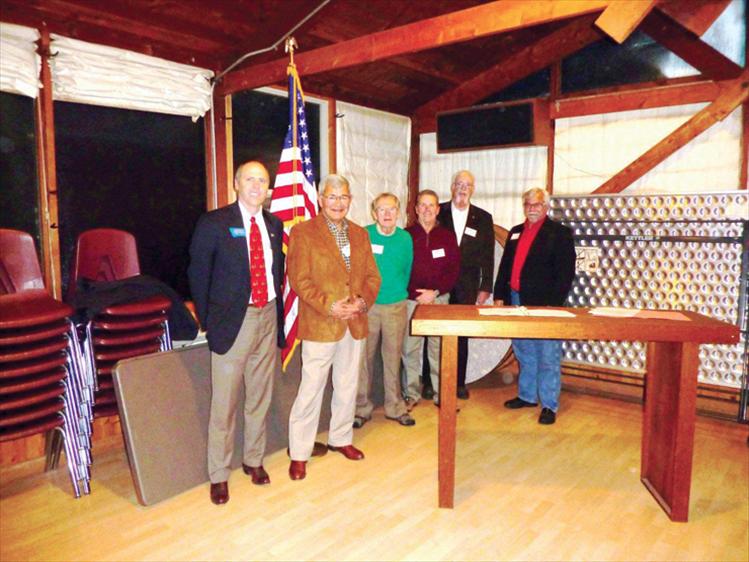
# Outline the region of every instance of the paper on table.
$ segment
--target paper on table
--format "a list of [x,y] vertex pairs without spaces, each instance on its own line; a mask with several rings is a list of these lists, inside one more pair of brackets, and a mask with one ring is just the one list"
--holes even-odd
[[639,318],[656,319],[661,319],[683,321],[690,321],[689,317],[677,311],[661,310],[640,310],[636,316]]
[[530,310],[523,306],[519,306],[515,307],[506,307],[484,308],[479,308],[479,315],[496,316],[519,316],[542,317],[555,317],[572,318],[576,316],[572,313],[564,310],[538,309]]
[[590,314],[597,316],[618,317],[628,318],[629,317],[634,317],[642,311],[639,309],[611,308],[613,307],[597,307],[589,310]]

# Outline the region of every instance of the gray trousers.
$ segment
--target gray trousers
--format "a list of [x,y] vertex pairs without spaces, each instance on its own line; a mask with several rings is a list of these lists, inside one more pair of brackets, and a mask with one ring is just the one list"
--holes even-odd
[[383,367],[384,409],[386,417],[396,418],[408,412],[402,396],[400,376],[401,357],[407,320],[407,307],[406,300],[391,304],[376,304],[368,311],[368,333],[365,362],[360,371],[357,394],[356,415],[366,419],[371,418],[374,407],[370,397],[372,379],[377,351],[381,350]]
[[[415,300],[407,300],[407,327],[403,350],[403,359],[405,367],[405,375],[403,383],[403,390],[405,397],[417,402],[421,397],[420,377],[422,370],[422,360],[424,340],[423,336],[410,336],[410,322],[417,305]],[[438,396],[439,388],[440,353],[441,347],[441,338],[437,336],[427,337],[428,355],[430,370],[430,377],[436,400]],[[449,300],[449,294],[439,295],[435,300],[433,304],[447,304]]]
[[212,483],[227,481],[231,471],[230,466],[233,453],[237,406],[244,385],[244,432],[243,463],[255,467],[262,465],[266,442],[266,415],[271,402],[274,375],[278,356],[276,303],[274,299],[261,309],[249,305],[244,320],[234,344],[225,355],[211,353],[211,371],[212,391],[208,433],[207,460],[209,476]]

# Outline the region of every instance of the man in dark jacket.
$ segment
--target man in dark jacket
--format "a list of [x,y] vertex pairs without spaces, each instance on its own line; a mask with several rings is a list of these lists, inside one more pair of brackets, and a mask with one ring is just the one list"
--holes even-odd
[[[470,203],[475,187],[475,178],[469,170],[461,170],[454,175],[451,185],[451,200],[440,205],[438,221],[444,227],[454,231],[460,251],[460,271],[458,280],[450,295],[449,304],[483,304],[491,295],[494,261],[494,241],[493,220],[488,212]],[[468,356],[468,337],[458,337],[458,348],[457,396],[462,399],[468,399],[469,393],[466,384],[466,371]]]
[[271,482],[262,465],[266,442],[265,419],[270,405],[278,348],[284,346],[282,291],[284,264],[282,245],[283,224],[262,208],[269,188],[269,173],[261,162],[251,161],[241,165],[236,172],[234,183],[238,202],[205,214],[199,220],[191,242],[188,274],[191,291],[200,323],[205,331],[211,353],[211,371],[212,391],[207,454],[211,501],[216,504],[226,503],[229,497],[227,484],[233,450],[236,412],[242,388],[245,392],[243,469],[258,486]]
[[[494,290],[495,305],[554,306],[563,306],[574,280],[575,268],[575,249],[571,230],[547,217],[549,198],[548,192],[539,188],[532,188],[523,193],[522,198],[526,222],[515,226],[510,230],[503,254]],[[537,406],[539,399],[542,406],[539,424],[554,424],[558,410],[561,381],[560,363],[562,342],[558,340],[513,339],[512,347],[520,366],[517,397],[505,402],[506,407],[512,409]]]

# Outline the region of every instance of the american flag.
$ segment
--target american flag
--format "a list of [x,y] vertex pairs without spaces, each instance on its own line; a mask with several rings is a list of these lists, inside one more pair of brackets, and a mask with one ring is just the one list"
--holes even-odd
[[[290,124],[285,138],[269,210],[284,223],[283,245],[284,253],[287,253],[289,232],[294,225],[317,215],[317,200],[302,89],[296,68],[290,65],[289,72],[289,114]],[[282,364],[285,371],[297,345],[297,327],[298,297],[291,288],[286,275],[284,282],[284,327],[287,345],[282,351]]]

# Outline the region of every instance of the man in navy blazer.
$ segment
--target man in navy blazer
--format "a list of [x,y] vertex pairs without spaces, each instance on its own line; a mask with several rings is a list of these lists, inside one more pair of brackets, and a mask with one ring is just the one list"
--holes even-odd
[[233,451],[236,411],[243,386],[245,391],[243,471],[251,477],[254,484],[267,484],[271,480],[262,465],[266,442],[265,419],[271,400],[273,381],[279,347],[285,346],[282,302],[284,263],[282,244],[283,224],[263,208],[269,187],[269,174],[262,162],[248,161],[238,167],[234,180],[237,202],[205,214],[198,221],[190,247],[191,262],[188,271],[191,291],[199,321],[205,331],[211,353],[211,370],[212,392],[207,455],[211,500],[216,504],[226,503],[229,498],[227,483]]
[[[458,281],[450,294],[450,304],[482,304],[490,297],[494,272],[494,241],[493,220],[488,212],[470,203],[475,187],[475,177],[469,170],[461,170],[453,176],[451,186],[451,200],[440,205],[438,220],[441,225],[455,232],[461,255],[460,270]],[[457,394],[460,399],[468,399],[469,393],[466,384],[466,372],[468,356],[468,337],[458,337],[458,357]]]
[[[547,217],[549,198],[548,192],[539,188],[532,188],[523,193],[522,198],[526,222],[515,226],[510,230],[501,261],[494,289],[494,305],[509,304],[531,306],[563,306],[570,290],[575,276],[575,249],[571,229]],[[561,350],[562,344],[561,340],[513,339],[512,347],[520,366],[517,397],[505,402],[506,407],[512,409],[537,406],[540,399],[542,408],[538,423],[549,425],[555,422],[558,409],[561,384]]]

